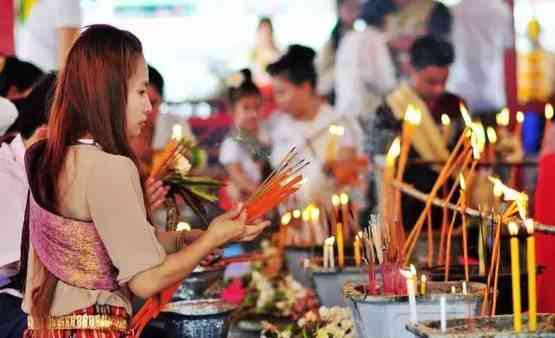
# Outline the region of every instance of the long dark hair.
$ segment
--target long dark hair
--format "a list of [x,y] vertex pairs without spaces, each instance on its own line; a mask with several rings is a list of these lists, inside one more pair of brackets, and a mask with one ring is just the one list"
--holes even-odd
[[[138,163],[129,144],[126,131],[126,113],[128,86],[128,81],[134,73],[138,61],[142,56],[142,46],[138,38],[131,33],[108,25],[91,25],[84,30],[71,48],[64,68],[59,75],[49,119],[48,134],[44,152],[37,166],[37,172],[41,175],[32,175],[30,182],[35,197],[46,208],[58,211],[58,180],[62,171],[69,147],[77,142],[79,138],[89,134],[100,144],[105,152],[125,156]],[[32,294],[33,307],[31,314],[44,324],[50,310],[57,281],[59,281],[41,265],[46,275],[45,281]]]

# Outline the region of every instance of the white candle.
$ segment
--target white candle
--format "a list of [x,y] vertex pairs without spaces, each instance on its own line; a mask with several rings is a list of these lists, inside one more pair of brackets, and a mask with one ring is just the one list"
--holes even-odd
[[468,294],[467,289],[467,285],[466,281],[463,281],[462,284],[462,291],[463,295],[467,295]]
[[456,294],[456,287],[454,286],[451,287],[451,292],[452,294]]
[[324,243],[323,248],[323,268],[326,269],[328,268],[329,260],[329,252],[327,243]]
[[413,265],[411,265],[411,271],[409,272],[406,280],[407,284],[407,290],[409,301],[410,323],[416,323],[418,322],[416,306],[416,299],[415,295],[416,291],[416,273],[415,269]]
[[440,320],[441,332],[446,332],[447,330],[447,319],[446,300],[446,296],[442,295],[440,298]]

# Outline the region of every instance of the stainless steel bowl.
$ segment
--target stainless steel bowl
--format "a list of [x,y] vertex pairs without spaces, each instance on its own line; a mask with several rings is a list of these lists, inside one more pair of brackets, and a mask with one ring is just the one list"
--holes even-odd
[[223,278],[225,268],[223,266],[209,267],[202,267],[198,266],[182,283],[181,285],[173,296],[173,301],[190,300],[200,299],[203,298],[203,293],[215,282]]
[[204,300],[195,300],[174,302],[167,305],[162,311],[162,317],[165,322],[166,329],[170,338],[226,338],[230,327],[230,315],[236,307],[233,305],[219,299],[206,299]]

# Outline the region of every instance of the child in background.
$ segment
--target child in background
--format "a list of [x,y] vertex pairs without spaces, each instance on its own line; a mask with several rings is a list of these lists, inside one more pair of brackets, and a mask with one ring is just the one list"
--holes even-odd
[[240,201],[244,200],[253,193],[260,182],[269,172],[270,167],[267,158],[269,154],[267,138],[260,126],[260,110],[262,103],[262,97],[260,91],[253,81],[251,72],[246,68],[228,78],[226,82],[228,86],[228,98],[233,117],[233,128],[221,145],[219,159],[229,176],[229,181],[225,193],[229,197],[230,201],[221,205],[226,209]]

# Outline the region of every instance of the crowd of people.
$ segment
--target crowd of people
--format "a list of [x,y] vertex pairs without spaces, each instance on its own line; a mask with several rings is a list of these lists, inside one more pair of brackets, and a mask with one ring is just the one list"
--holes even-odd
[[[213,219],[205,230],[167,232],[154,216],[163,209],[168,189],[160,179],[149,175],[153,163],[170,140],[176,124],[188,140],[196,141],[194,131],[184,117],[160,111],[164,98],[164,78],[145,58],[140,40],[132,33],[107,25],[93,25],[81,30],[79,10],[56,6],[64,1],[39,0],[28,20],[29,25],[16,56],[0,56],[0,205],[3,236],[0,257],[0,337],[39,337],[93,337],[95,329],[83,333],[70,326],[53,330],[51,318],[70,315],[109,315],[113,333],[101,337],[125,336],[125,329],[115,329],[133,314],[133,297],[147,298],[184,278],[200,263],[227,243],[253,240],[269,226],[268,221],[246,222],[241,206],[293,147],[310,165],[305,168],[303,188],[283,208],[301,208],[310,204],[329,207],[335,192],[348,192],[354,214],[379,211],[383,168],[386,154],[394,139],[401,133],[405,113],[410,105],[422,112],[420,126],[415,130],[409,158],[439,163],[446,160],[463,128],[459,105],[466,105],[475,117],[487,119],[505,106],[504,53],[513,44],[511,12],[503,0],[464,0],[451,8],[433,0],[338,0],[338,20],[326,45],[318,53],[308,46],[293,44],[281,51],[272,37],[274,28],[269,17],[260,20],[251,68],[238,70],[226,79],[226,108],[233,123],[219,148],[218,160],[226,183],[220,194],[220,207],[228,211]],[[426,193],[438,177],[434,167],[408,164],[403,180]],[[403,195],[403,225],[409,229],[420,214],[423,202]],[[322,233],[307,243],[302,226],[289,232],[287,242],[292,245],[323,244]],[[36,23],[49,21],[54,9],[59,14],[51,29],[37,29]],[[554,160],[545,161],[539,178],[551,183],[550,166]],[[442,116],[451,121],[448,135],[442,130]],[[545,312],[555,311],[551,302],[541,303]],[[543,199],[537,206],[548,209]],[[545,158],[553,158],[552,151],[547,151]]]

